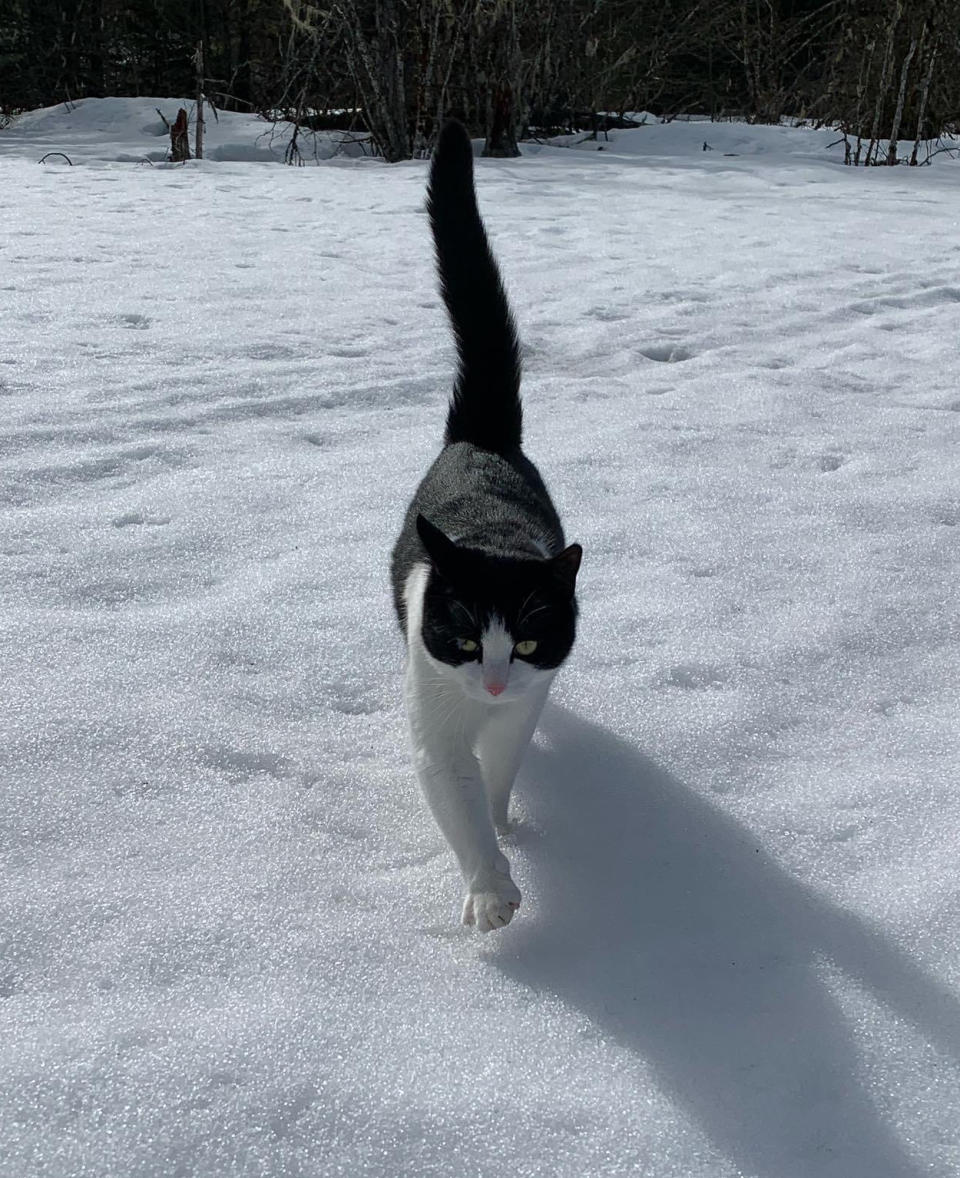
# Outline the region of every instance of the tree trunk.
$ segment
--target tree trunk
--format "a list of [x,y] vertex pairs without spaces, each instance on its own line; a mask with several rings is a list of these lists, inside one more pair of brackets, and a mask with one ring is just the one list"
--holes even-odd
[[923,123],[926,113],[929,92],[934,70],[939,44],[939,37],[936,37],[933,43],[928,64],[921,87],[915,139],[910,159],[910,166],[916,166],[918,161],[918,151],[923,129]]
[[366,124],[385,160],[394,163],[411,157],[407,112],[404,54],[397,0],[376,0],[373,28],[364,29],[354,17],[348,5],[338,5],[337,12],[347,39],[347,55],[350,69],[362,99]]
[[910,64],[917,48],[917,41],[915,37],[911,42],[907,53],[902,64],[899,91],[888,144],[887,165],[894,166],[898,163],[897,154],[900,126],[902,119]]
[[195,59],[196,63],[196,102],[197,110],[195,134],[195,155],[197,159],[203,159],[204,115],[203,111],[204,101],[203,89],[204,79],[204,44],[202,40],[197,47]]
[[879,149],[879,130],[883,104],[887,94],[894,55],[895,34],[902,15],[902,1],[897,0],[894,13],[892,13],[887,32],[887,40],[875,106],[870,141],[865,162],[866,167],[875,162]]
[[495,89],[492,105],[492,114],[482,154],[485,157],[502,158],[512,158],[520,155],[516,135],[516,118],[511,87],[508,82],[503,82]]
[[492,88],[487,97],[487,111],[483,157],[509,158],[519,156],[517,141],[518,114],[517,105],[521,76],[521,58],[515,2],[511,0],[487,32],[490,39],[489,54],[489,80]]

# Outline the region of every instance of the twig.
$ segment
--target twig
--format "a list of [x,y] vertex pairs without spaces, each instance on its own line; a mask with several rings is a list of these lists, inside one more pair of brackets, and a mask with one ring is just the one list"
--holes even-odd
[[304,161],[297,141],[300,125],[298,122],[294,122],[292,135],[284,154],[284,162],[289,165],[304,166]]
[[[215,97],[219,97],[248,107],[252,113],[256,113],[258,109],[257,105],[247,100],[242,99],[227,91],[219,90],[209,92]],[[210,101],[208,95],[208,102]]]

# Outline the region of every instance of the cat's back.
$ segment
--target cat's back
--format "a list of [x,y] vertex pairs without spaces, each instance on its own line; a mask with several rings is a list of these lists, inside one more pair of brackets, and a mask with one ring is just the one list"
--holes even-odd
[[507,455],[497,454],[466,442],[446,446],[418,487],[411,508],[412,512],[420,512],[464,545],[503,555],[546,557],[563,548],[563,534],[559,518],[536,466],[519,449]]

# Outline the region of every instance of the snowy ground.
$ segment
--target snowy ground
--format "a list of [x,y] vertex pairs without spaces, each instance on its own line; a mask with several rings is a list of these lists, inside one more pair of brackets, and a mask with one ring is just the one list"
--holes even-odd
[[[460,885],[450,856],[420,802],[407,761],[399,696],[403,652],[388,605],[385,561],[410,491],[438,445],[452,361],[422,206],[426,166],[340,160],[304,170],[228,160],[261,132],[244,119],[209,132],[221,159],[180,168],[138,166],[155,101],[36,114],[0,136],[3,326],[0,348],[0,760],[0,1172],[4,1177],[433,1175],[694,1178],[948,1178],[960,1173],[960,382],[960,246],[957,165],[859,172],[840,167],[830,132],[676,124],[617,134],[603,152],[531,147],[522,160],[479,163],[480,197],[525,336],[528,444],[584,552],[581,640],[522,773],[513,861],[525,904],[513,926],[484,938],[456,926]],[[78,166],[35,160],[64,149]]]

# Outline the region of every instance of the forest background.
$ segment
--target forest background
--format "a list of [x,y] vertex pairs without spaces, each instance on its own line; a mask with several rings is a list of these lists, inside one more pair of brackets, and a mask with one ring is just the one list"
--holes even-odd
[[[579,130],[596,135],[637,111],[668,119],[691,114],[774,124],[788,117],[836,127],[848,140],[847,162],[854,164],[923,163],[938,137],[955,131],[960,120],[960,0],[577,0],[354,0],[313,5],[294,0],[5,0],[0,17],[0,117],[91,96],[199,95],[219,109],[251,111],[313,129],[340,128],[368,136],[369,149],[391,161],[428,155],[440,120],[455,113],[486,141],[486,155],[516,155],[518,138]],[[927,145],[918,151],[899,145],[920,141]]]

